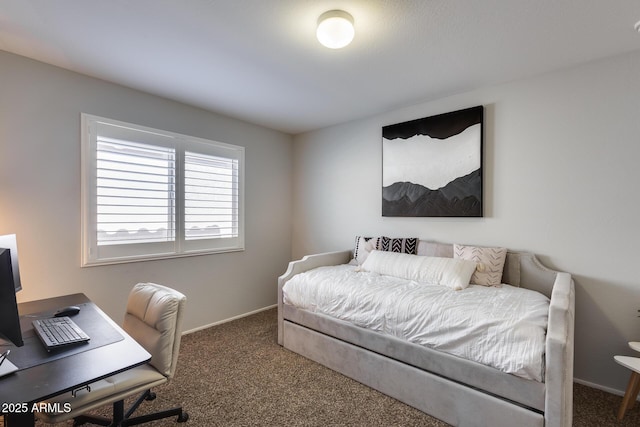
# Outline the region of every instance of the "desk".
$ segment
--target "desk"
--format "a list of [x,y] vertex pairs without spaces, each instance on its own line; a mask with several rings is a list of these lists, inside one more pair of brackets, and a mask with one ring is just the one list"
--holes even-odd
[[[0,403],[10,402],[14,403],[27,404],[29,408],[35,403],[78,388],[107,377],[143,364],[150,360],[151,355],[83,294],[71,295],[18,304],[21,317],[44,312],[53,312],[62,307],[70,305],[92,304],[106,325],[110,325],[125,338],[113,343],[40,364],[0,378]],[[35,413],[29,412],[23,414],[11,413],[7,414],[7,427],[34,425]],[[43,345],[36,339],[25,340],[25,345]],[[29,333],[23,326],[23,337]],[[82,322],[77,321],[78,327],[83,328]]]

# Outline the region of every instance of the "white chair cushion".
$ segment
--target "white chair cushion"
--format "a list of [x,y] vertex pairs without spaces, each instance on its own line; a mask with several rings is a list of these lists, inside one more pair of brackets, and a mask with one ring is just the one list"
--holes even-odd
[[152,355],[151,363],[158,371],[171,378],[175,370],[181,336],[180,325],[186,297],[177,291],[163,286],[151,283],[138,283],[132,290],[129,297],[123,325],[123,329]]

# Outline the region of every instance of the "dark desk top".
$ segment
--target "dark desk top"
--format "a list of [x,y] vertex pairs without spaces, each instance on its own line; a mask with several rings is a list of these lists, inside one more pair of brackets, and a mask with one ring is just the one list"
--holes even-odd
[[[61,393],[69,391],[145,363],[150,359],[150,354],[134,340],[83,294],[75,294],[18,304],[21,316],[25,316],[45,312],[53,312],[62,307],[70,305],[92,304],[105,322],[121,334],[125,338],[114,343],[85,351],[28,368],[0,378],[0,402],[23,403],[31,403],[40,401]],[[38,340],[30,340],[24,345],[42,345]],[[77,323],[81,328],[83,324]]]

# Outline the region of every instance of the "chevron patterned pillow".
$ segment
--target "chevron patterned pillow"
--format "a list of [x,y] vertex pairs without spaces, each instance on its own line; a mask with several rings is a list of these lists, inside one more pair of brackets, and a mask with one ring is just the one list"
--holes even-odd
[[377,250],[386,251],[400,253],[404,253],[413,255],[417,255],[418,238],[391,238],[383,236],[379,238]]
[[501,286],[503,270],[506,258],[507,248],[478,247],[454,244],[454,258],[470,260],[477,262],[478,266],[471,278],[471,283],[484,286],[493,286],[497,287]]

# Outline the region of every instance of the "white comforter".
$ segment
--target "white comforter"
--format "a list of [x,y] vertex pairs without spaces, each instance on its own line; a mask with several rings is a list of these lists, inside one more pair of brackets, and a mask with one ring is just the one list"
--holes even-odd
[[443,286],[425,284],[375,273],[359,271],[352,264],[317,268],[294,276],[283,287],[284,303],[344,320],[361,327],[387,334],[467,359],[525,378],[543,382],[545,341],[549,299],[538,292],[506,285],[498,288],[473,285],[459,292]]

